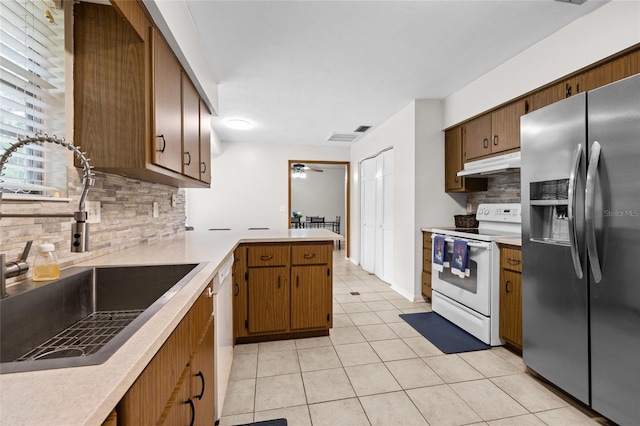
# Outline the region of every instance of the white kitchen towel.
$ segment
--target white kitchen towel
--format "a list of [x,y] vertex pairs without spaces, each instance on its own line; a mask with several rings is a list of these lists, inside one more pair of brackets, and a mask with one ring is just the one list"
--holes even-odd
[[444,236],[436,235],[433,239],[433,251],[432,268],[433,270],[442,272],[444,269],[444,267],[449,267],[448,254],[448,250],[446,241]]
[[466,241],[455,239],[453,247],[453,256],[451,270],[452,273],[462,278],[469,277],[470,275],[469,260],[469,248]]

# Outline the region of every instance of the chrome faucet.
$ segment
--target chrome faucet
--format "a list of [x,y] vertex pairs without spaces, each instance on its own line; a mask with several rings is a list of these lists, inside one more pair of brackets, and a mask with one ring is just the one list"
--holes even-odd
[[[16,150],[22,146],[32,143],[43,142],[53,143],[64,147],[72,151],[82,164],[83,169],[82,190],[79,201],[78,211],[71,214],[23,214],[19,213],[5,214],[0,213],[0,218],[5,217],[73,217],[75,220],[71,227],[71,252],[84,252],[89,250],[89,224],[87,223],[88,215],[85,209],[85,201],[88,191],[88,187],[94,184],[94,174],[85,153],[80,151],[79,147],[74,146],[72,142],[68,142],[55,136],[49,136],[46,134],[39,133],[34,136],[21,139],[11,145],[5,152],[0,160],[0,187],[3,181],[2,178],[5,165],[8,160]],[[2,203],[2,192],[0,192],[0,207]]]
[[5,259],[5,254],[0,254],[0,266],[1,270],[0,279],[0,299],[7,297],[6,288],[6,279],[25,274],[29,270],[29,266],[27,262],[27,257],[31,248],[33,241],[28,241],[20,258],[12,261],[6,262]]

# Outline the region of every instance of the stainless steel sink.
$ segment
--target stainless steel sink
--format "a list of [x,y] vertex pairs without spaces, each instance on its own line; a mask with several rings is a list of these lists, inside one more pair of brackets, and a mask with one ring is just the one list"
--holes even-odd
[[195,275],[203,268],[205,264],[191,264],[91,267],[74,267],[63,270],[60,279],[43,283],[28,281],[10,289],[8,298],[0,300],[0,373],[8,373],[99,364],[105,361]]

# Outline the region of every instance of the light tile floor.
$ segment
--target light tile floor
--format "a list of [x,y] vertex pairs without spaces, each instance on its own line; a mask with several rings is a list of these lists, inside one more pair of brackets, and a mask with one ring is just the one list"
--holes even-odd
[[521,357],[502,347],[484,351],[445,355],[400,318],[401,313],[430,311],[430,304],[425,302],[412,303],[394,291],[385,283],[344,259],[344,250],[334,252],[334,322],[329,337],[323,337],[241,345],[235,346],[233,365],[220,425],[233,425],[283,417],[287,419],[289,425],[515,425],[583,425],[605,423],[564,395],[526,373]]

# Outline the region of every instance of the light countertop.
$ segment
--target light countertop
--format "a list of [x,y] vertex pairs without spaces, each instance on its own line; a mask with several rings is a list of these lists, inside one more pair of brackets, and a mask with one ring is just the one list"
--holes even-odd
[[45,425],[100,425],[114,408],[181,320],[239,243],[314,241],[329,241],[341,239],[339,235],[325,229],[291,229],[287,230],[218,231],[190,231],[93,259],[73,266],[112,265],[127,265],[208,262],[203,269],[199,272],[105,362],[99,365],[37,371],[5,374],[0,375],[0,425],[24,425],[36,426]]

